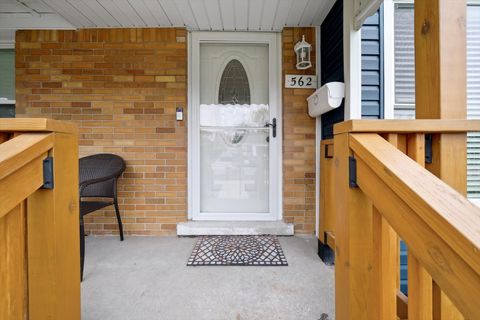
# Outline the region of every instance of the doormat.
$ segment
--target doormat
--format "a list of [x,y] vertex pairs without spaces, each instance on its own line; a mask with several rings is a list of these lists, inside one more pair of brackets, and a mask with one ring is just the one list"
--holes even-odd
[[192,253],[188,261],[187,266],[288,266],[288,264],[278,239],[275,235],[230,235],[226,236],[202,236],[198,238]]

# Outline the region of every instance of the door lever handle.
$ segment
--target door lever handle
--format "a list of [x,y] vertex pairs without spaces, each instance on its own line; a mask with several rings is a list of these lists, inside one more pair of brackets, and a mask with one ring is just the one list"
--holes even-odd
[[276,118],[273,118],[272,121],[272,123],[267,123],[266,122],[265,127],[272,127],[272,135],[274,139],[276,137],[276,133],[277,123]]

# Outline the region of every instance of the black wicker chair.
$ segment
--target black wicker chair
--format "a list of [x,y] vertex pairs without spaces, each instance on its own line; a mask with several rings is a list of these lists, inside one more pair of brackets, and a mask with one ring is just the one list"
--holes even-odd
[[[98,154],[84,157],[79,160],[79,178],[80,212],[80,246],[81,268],[81,279],[83,279],[83,274],[85,251],[84,216],[90,213],[114,204],[120,235],[120,241],[124,240],[122,223],[118,205],[117,194],[117,181],[124,171],[126,167],[125,162],[121,157],[113,154]],[[88,198],[103,198],[100,200],[88,200]]]

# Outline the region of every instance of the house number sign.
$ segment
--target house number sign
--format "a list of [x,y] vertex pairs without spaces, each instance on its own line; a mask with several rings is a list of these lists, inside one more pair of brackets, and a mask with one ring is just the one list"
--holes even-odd
[[317,76],[313,75],[285,75],[285,88],[301,88],[316,89],[317,87]]

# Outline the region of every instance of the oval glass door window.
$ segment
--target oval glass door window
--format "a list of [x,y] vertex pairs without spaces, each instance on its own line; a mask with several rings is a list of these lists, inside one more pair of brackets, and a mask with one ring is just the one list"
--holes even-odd
[[233,58],[226,66],[222,74],[221,81],[220,80],[218,99],[219,104],[250,104],[250,90],[248,78],[247,74],[241,62]]

